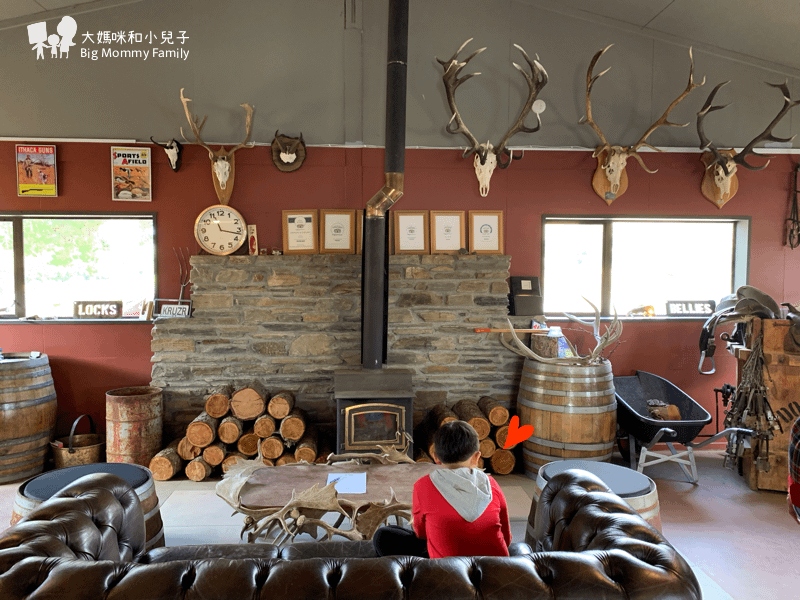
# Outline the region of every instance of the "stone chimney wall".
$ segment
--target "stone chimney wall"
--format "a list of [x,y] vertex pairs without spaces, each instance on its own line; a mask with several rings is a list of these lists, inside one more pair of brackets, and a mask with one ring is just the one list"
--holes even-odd
[[[203,410],[204,399],[212,387],[227,383],[241,386],[258,379],[272,393],[288,388],[297,395],[297,404],[308,412],[312,421],[325,425],[334,425],[333,371],[360,368],[360,297],[361,255],[320,254],[316,255],[240,256],[195,256],[191,258],[193,318],[156,319],[152,332],[152,385],[164,388],[165,431],[172,436],[182,435],[187,424]],[[451,404],[464,397],[494,396],[510,408],[514,408],[523,359],[501,346],[498,334],[474,333],[476,327],[507,327],[509,255],[394,255],[390,257],[387,369],[413,372],[416,424],[432,405],[443,402]],[[530,317],[513,317],[515,327],[530,327]]]

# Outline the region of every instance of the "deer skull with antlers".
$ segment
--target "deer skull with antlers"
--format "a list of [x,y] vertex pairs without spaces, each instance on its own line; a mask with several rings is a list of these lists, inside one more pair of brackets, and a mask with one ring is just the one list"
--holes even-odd
[[472,77],[481,73],[472,73],[459,78],[459,74],[469,61],[487,48],[481,48],[475,51],[462,62],[457,61],[458,55],[473,38],[469,38],[448,61],[436,59],[444,68],[443,80],[445,87],[447,99],[452,115],[445,131],[454,134],[463,133],[471,145],[462,154],[463,159],[475,152],[473,162],[479,182],[479,188],[482,198],[488,195],[491,176],[496,166],[504,169],[508,167],[512,160],[519,160],[523,155],[514,155],[506,146],[511,137],[518,132],[533,133],[541,128],[540,110],[534,110],[537,117],[536,127],[528,127],[523,123],[533,108],[538,94],[548,81],[548,77],[544,68],[538,61],[538,54],[535,60],[531,60],[523,48],[516,44],[513,45],[522,53],[531,70],[530,74],[517,64],[512,62],[514,67],[520,71],[525,78],[529,88],[528,97],[514,125],[508,130],[498,146],[493,146],[489,141],[480,144],[467,128],[458,111],[454,96],[457,87]]
[[712,90],[702,108],[697,114],[697,129],[702,153],[701,158],[706,168],[701,184],[701,191],[704,197],[721,209],[738,191],[737,167],[740,165],[750,170],[762,170],[769,164],[769,160],[761,166],[750,165],[747,161],[747,155],[770,157],[753,152],[755,144],[763,141],[790,142],[795,136],[788,138],[780,138],[773,135],[772,131],[779,121],[795,106],[800,105],[800,100],[792,101],[787,82],[780,84],[766,84],[782,91],[784,99],[784,105],[770,124],[738,153],[733,149],[720,149],[705,135],[703,125],[704,118],[711,112],[725,108],[729,105],[713,105],[714,97],[721,88],[730,81],[726,81],[719,84]]
[[[193,101],[183,96],[184,88],[181,88],[180,95],[181,99],[189,125],[197,143],[207,150],[212,163],[212,174],[215,188],[220,204],[228,205],[232,192],[235,173],[235,152],[241,148],[252,148],[256,142],[249,142],[252,130],[252,123],[253,107],[246,103],[239,105],[246,110],[246,136],[244,141],[227,151],[223,145],[217,150],[213,150],[201,139],[200,134],[207,118],[205,115],[201,120],[190,112],[187,103]],[[181,134],[187,142],[189,141],[185,136],[181,127]]]
[[669,123],[668,115],[692,90],[703,85],[706,79],[696,85],[693,80],[693,71],[694,67],[691,47],[689,51],[690,61],[689,81],[686,88],[668,107],[661,117],[654,123],[648,129],[636,143],[630,146],[611,145],[593,119],[591,109],[591,91],[595,82],[611,68],[607,69],[595,76],[592,75],[594,67],[600,58],[613,44],[595,53],[588,69],[586,79],[586,116],[581,119],[579,123],[590,125],[602,143],[596,147],[592,156],[599,161],[592,180],[593,190],[609,205],[626,191],[628,184],[627,174],[625,170],[627,159],[634,156],[644,170],[651,174],[658,171],[648,169],[638,151],[644,146],[660,152],[660,150],[647,142],[647,138],[660,126],[685,127],[689,124]]
[[173,138],[169,142],[162,144],[155,141],[151,135],[150,140],[156,145],[163,148],[168,158],[171,167],[174,172],[176,172],[180,169],[182,158],[182,144]]

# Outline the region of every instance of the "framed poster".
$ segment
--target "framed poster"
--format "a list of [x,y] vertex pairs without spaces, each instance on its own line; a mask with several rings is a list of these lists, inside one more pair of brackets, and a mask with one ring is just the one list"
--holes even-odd
[[430,254],[429,235],[429,211],[391,211],[393,215],[394,231],[394,254]]
[[318,252],[318,212],[315,208],[308,210],[282,210],[283,254],[313,254]]
[[320,209],[320,253],[335,253],[356,254],[356,211],[352,209]]
[[479,211],[469,211],[469,249],[470,253],[474,252],[480,254],[502,254],[504,250],[503,225],[503,211]]
[[56,150],[54,145],[30,145],[16,144],[17,185],[18,196],[25,197],[57,197],[56,157]]
[[152,201],[151,182],[151,153],[149,148],[139,147],[111,147],[112,169],[112,201]]
[[465,240],[465,211],[430,211],[431,249],[431,254],[458,254],[459,250],[466,247]]

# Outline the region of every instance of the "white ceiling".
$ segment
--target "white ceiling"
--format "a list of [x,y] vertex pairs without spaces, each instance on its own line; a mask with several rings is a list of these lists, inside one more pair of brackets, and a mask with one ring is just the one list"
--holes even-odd
[[[793,76],[800,76],[800,0],[512,0],[570,17],[619,27],[625,30],[695,47],[710,52],[717,51],[727,56],[765,68],[777,70]],[[1,0],[0,5],[0,29],[23,25],[36,20],[111,8],[141,0]]]

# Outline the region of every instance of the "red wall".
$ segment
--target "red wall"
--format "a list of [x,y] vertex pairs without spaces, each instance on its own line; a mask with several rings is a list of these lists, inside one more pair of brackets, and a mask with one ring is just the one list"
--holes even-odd
[[[592,191],[590,183],[596,162],[588,152],[527,151],[522,160],[494,173],[488,198],[480,197],[471,159],[462,159],[460,150],[409,150],[406,154],[405,194],[397,209],[504,210],[506,253],[512,256],[511,274],[539,275],[541,214],[731,215],[752,216],[750,282],[780,301],[800,302],[800,250],[793,252],[783,245],[784,221],[787,215],[794,159],[786,155],[776,156],[766,170],[754,173],[741,169],[739,194],[720,211],[699,192],[703,169],[698,153],[646,153],[645,162],[658,173],[647,175],[635,161],[629,161],[629,190],[609,207]],[[161,149],[153,148],[153,203],[115,202],[111,200],[110,144],[57,143],[59,197],[55,198],[18,198],[16,192],[13,142],[0,142],[0,172],[9,175],[0,179],[0,211],[155,211],[158,221],[159,297],[178,297],[178,265],[172,248],[188,247],[193,254],[198,251],[191,229],[200,210],[216,202],[206,151],[186,145],[181,171],[173,173]],[[116,387],[147,384],[150,379],[150,323],[116,324],[0,324],[0,348],[7,352],[42,351],[50,355],[59,403],[59,434],[65,433],[75,416],[88,411],[103,429],[105,391]],[[230,204],[242,212],[248,223],[258,224],[259,246],[281,248],[281,211],[285,209],[332,208],[360,208],[383,184],[383,149],[310,148],[305,164],[296,173],[281,173],[272,165],[269,147],[238,150],[235,186]],[[735,380],[734,359],[721,348],[717,355],[717,373],[711,377],[697,374],[699,321],[626,321],[622,342],[611,357],[615,375],[628,375],[639,369],[665,376],[714,413],[713,388]],[[697,245],[698,260],[715,249],[713,240],[686,240]]]

